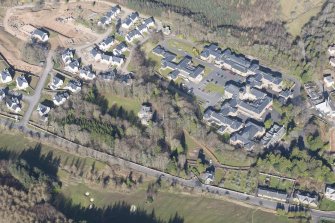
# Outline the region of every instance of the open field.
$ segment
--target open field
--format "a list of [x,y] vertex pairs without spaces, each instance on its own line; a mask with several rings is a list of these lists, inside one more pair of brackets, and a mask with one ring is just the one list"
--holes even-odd
[[186,223],[196,223],[209,222],[213,223],[232,222],[238,223],[255,222],[270,222],[274,223],[281,222],[293,222],[284,217],[279,217],[273,214],[245,207],[243,207],[243,212],[240,206],[230,202],[212,198],[196,197],[191,195],[170,193],[171,192],[158,192],[158,195],[152,203],[147,203],[146,198],[146,192],[144,188],[142,188],[130,193],[121,193],[109,191],[94,190],[82,184],[71,185],[63,189],[63,193],[73,199],[74,203],[81,204],[84,206],[89,206],[89,198],[85,197],[84,193],[88,191],[91,193],[95,201],[95,205],[99,206],[103,206],[121,201],[124,201],[129,204],[133,204],[140,208],[145,210],[150,214],[154,209],[155,215],[162,219],[166,220],[178,213],[179,216],[183,217]]
[[208,92],[217,93],[224,95],[224,87],[213,83],[209,83],[205,86],[204,90]]
[[135,115],[136,114],[140,111],[141,103],[141,102],[135,99],[127,97],[124,97],[117,95],[105,92],[102,92],[102,95],[107,99],[109,107],[111,107],[115,104],[119,106],[122,106],[125,110],[130,111],[134,111]]
[[[39,143],[29,139],[24,136],[23,134],[19,133],[12,134],[1,132],[0,133],[0,148],[6,149],[10,151],[17,152],[19,153],[26,149],[33,148],[37,145],[39,144]],[[64,163],[67,158],[69,160],[76,159],[80,158],[85,164],[86,168],[90,168],[93,164],[98,168],[96,169],[103,169],[106,165],[106,164],[99,161],[95,161],[94,159],[88,158],[84,158],[77,156],[72,155],[54,148],[47,145],[42,145],[41,149],[41,153],[44,154],[48,154],[46,153],[52,152],[54,157],[59,157],[61,160],[61,164],[63,161]]]
[[292,192],[294,186],[294,182],[292,181],[287,180],[278,178],[276,177],[270,177],[263,175],[260,174],[258,178],[259,185],[262,186],[267,186],[270,188],[277,190],[285,191],[289,193]]
[[325,1],[323,0],[311,0],[303,1],[293,0],[295,1],[289,0],[280,0],[281,12],[281,16],[280,16],[283,21],[287,23],[286,27],[289,33],[290,33],[294,36],[295,36],[299,35],[302,28],[312,17],[317,15],[320,12],[322,5]]

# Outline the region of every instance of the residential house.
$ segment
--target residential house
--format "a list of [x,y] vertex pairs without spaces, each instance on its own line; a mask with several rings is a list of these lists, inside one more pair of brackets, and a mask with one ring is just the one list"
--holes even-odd
[[104,27],[110,24],[111,23],[111,19],[109,17],[105,16],[101,17],[102,18],[98,21],[98,25]]
[[257,192],[257,196],[273,200],[284,202],[286,202],[288,197],[287,193],[276,190],[271,189],[267,188],[258,188]]
[[139,31],[142,36],[143,34],[148,32],[149,30],[149,28],[144,24],[142,24],[138,26],[137,25],[136,30],[138,30]]
[[70,64],[69,62],[68,66],[67,64],[64,69],[69,72],[74,74],[78,72],[79,70],[79,68],[80,64],[78,60],[72,60]]
[[0,78],[0,82],[5,84],[8,83],[12,81],[12,77],[8,69],[4,69],[1,73]]
[[0,91],[0,101],[1,101],[5,98],[6,94],[5,89],[1,88]]
[[117,76],[116,70],[111,70],[101,73],[100,74],[100,78],[103,80],[108,81],[115,80]]
[[148,17],[150,18],[145,19],[142,24],[143,24],[148,28],[154,27],[155,25],[155,21],[153,17]]
[[163,26],[162,30],[163,34],[168,36],[169,35],[171,34],[171,30],[170,26]]
[[275,123],[266,133],[261,140],[261,143],[265,146],[263,147],[268,147],[272,145],[274,145],[282,139],[286,133],[285,128],[284,126],[281,126]]
[[66,89],[67,89],[73,93],[76,93],[80,91],[82,86],[82,83],[78,80],[70,80],[67,86],[66,85]]
[[104,16],[98,21],[98,25],[101,26],[105,26],[110,24],[113,18],[114,20],[121,11],[121,7],[119,5],[115,5],[117,6],[114,6],[107,12],[105,16]]
[[63,52],[61,56],[62,58],[63,63],[66,65],[70,64],[74,57],[74,50],[72,49],[68,49],[70,48],[67,49]]
[[51,82],[49,84],[50,89],[55,90],[56,90],[62,87],[63,83],[64,83],[64,79],[59,75],[55,75],[51,80]]
[[233,72],[245,77],[255,74],[259,67],[259,66],[243,56],[235,54],[235,53],[228,49],[224,51],[220,57],[216,59],[216,63],[226,69],[233,71]]
[[113,54],[117,56],[119,56],[123,54],[128,48],[126,44],[127,43],[122,42],[116,46],[113,50]]
[[316,110],[320,112],[322,114],[326,116],[328,116],[332,118],[334,118],[335,116],[335,107],[333,103],[331,101],[329,97],[324,100],[324,101],[320,103],[315,105]]
[[330,186],[327,186],[325,192],[324,196],[328,199],[333,200],[331,201],[335,201],[335,188]]
[[79,69],[79,77],[85,80],[93,80],[96,76],[94,72],[92,70],[90,66],[85,66]]
[[56,106],[60,106],[60,105],[64,104],[69,97],[69,94],[66,92],[58,92],[58,94],[57,92],[53,98],[53,102]]
[[245,128],[243,128],[240,132],[236,133],[233,134],[230,139],[230,143],[233,145],[238,145],[244,148],[248,151],[250,151],[254,149],[255,144],[254,142],[261,138],[265,133],[265,128],[254,123],[250,121],[249,121],[245,124]]
[[141,33],[136,29],[135,29],[131,31],[126,35],[126,37],[125,38],[128,43],[133,42],[133,41],[142,37]]
[[329,88],[334,86],[334,80],[332,76],[330,75],[324,77],[324,82],[326,87]]
[[243,123],[238,119],[233,117],[231,117],[223,113],[214,111],[215,110],[209,109],[205,112],[205,113],[203,117],[204,121],[208,124],[210,125],[219,127],[218,132],[220,134],[228,133],[230,134],[235,132],[239,130],[243,127]]
[[6,105],[9,110],[13,112],[18,113],[21,111],[21,107],[22,107],[18,98],[13,96],[7,96],[5,99]]
[[110,37],[105,38],[103,41],[98,44],[98,48],[102,51],[104,52],[106,51],[114,44],[115,40],[113,36],[108,36]]
[[129,15],[127,17],[122,23],[121,26],[123,28],[128,29],[139,19],[139,15],[138,12],[134,12]]
[[331,57],[329,60],[330,65],[333,67],[335,67],[335,57]]
[[261,78],[262,84],[262,86],[265,88],[270,89],[273,91],[278,92],[282,91],[283,81],[282,77],[279,75],[275,75],[270,72],[267,72],[259,70],[256,72],[263,77]]
[[149,125],[149,123],[151,120],[153,116],[153,114],[152,110],[151,105],[148,105],[144,104],[141,106],[141,110],[138,112],[138,116],[141,121],[142,125]]
[[293,98],[293,91],[289,89],[285,89],[287,90],[282,90],[279,94],[280,99],[279,97],[279,99],[283,104],[286,103],[287,100],[291,98]]
[[40,116],[42,117],[46,117],[50,111],[51,109],[50,107],[40,103],[37,108],[37,110]]
[[35,29],[31,34],[32,38],[34,38],[42,42],[44,42],[48,41],[49,37],[49,34],[46,32],[40,29]]
[[204,183],[208,185],[212,183],[213,181],[214,183],[214,174],[215,176],[214,172],[208,171],[202,174],[201,175],[201,179],[203,179]]
[[204,50],[200,53],[200,57],[202,60],[211,61],[215,61],[219,58],[221,57],[222,53],[221,49],[218,46],[218,45],[212,43],[212,44],[209,45],[204,47]]
[[294,194],[293,199],[293,201],[299,204],[300,206],[300,204],[315,208],[318,206],[319,198],[317,194],[311,194],[307,192],[296,191]]
[[225,90],[224,93],[225,98],[229,99],[230,98],[235,98],[239,97],[240,91],[241,88],[239,87],[237,83],[233,82],[230,82],[226,84],[224,90]]
[[335,45],[331,45],[333,46],[329,46],[328,51],[329,55],[331,56],[335,56]]
[[16,78],[16,85],[17,89],[22,90],[23,90],[29,87],[28,81],[26,79],[24,75],[22,75]]
[[102,59],[102,54],[100,50],[96,48],[93,48],[90,52],[91,56],[93,57],[95,61],[98,61]]
[[169,56],[164,58],[163,58],[161,62],[161,69],[166,69],[177,70],[179,71],[178,76],[179,76],[185,79],[193,82],[198,83],[202,80],[204,71],[205,71],[205,68],[201,65],[200,64],[195,67],[192,64],[192,57],[188,56],[186,56],[181,60],[177,63],[173,61],[175,57],[170,56],[174,54],[167,53],[162,54]]

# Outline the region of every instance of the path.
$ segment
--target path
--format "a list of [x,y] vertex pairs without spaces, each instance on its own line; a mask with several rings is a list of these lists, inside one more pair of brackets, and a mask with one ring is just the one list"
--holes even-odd
[[39,82],[38,82],[33,95],[29,96],[23,96],[23,100],[29,103],[29,104],[28,108],[23,117],[20,121],[19,124],[22,126],[26,126],[29,121],[30,118],[35,107],[39,101],[41,96],[42,91],[45,85],[49,72],[52,70],[53,66],[52,58],[54,54],[54,52],[51,48],[47,56],[46,63],[43,73],[40,76]]

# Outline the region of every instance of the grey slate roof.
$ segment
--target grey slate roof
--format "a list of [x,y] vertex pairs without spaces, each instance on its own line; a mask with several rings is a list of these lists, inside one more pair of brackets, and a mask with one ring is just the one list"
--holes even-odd
[[20,87],[25,83],[28,83],[25,77],[24,76],[21,76],[17,77],[17,82]]
[[288,196],[287,193],[271,189],[266,189],[258,188],[258,193],[256,194],[263,196],[269,197],[279,200],[286,200]]

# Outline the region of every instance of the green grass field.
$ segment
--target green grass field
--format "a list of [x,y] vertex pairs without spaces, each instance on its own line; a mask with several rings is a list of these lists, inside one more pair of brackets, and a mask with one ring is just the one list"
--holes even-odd
[[[269,187],[274,189],[281,190],[285,191],[290,192],[293,190],[294,182],[292,181],[287,180],[283,179],[280,179],[276,177],[270,177],[269,186]],[[267,177],[268,176],[263,175],[259,175],[258,179],[259,181],[259,185],[264,186],[266,186],[265,182]]]
[[[26,138],[23,134],[17,133],[13,134],[5,133],[0,133],[0,148],[7,149],[7,150],[19,153],[26,149],[33,148],[40,143],[37,142]],[[61,163],[64,163],[66,159],[69,160],[76,159],[80,158],[83,163],[85,163],[85,168],[91,168],[92,165],[95,164],[96,169],[103,169],[106,165],[106,164],[99,161],[95,161],[94,159],[88,158],[84,158],[76,156],[46,145],[42,145],[41,149],[41,153],[44,154],[48,154],[46,153],[52,152],[54,157],[58,157],[61,159]]]
[[205,86],[204,90],[208,92],[214,93],[218,93],[224,95],[224,87],[216,84],[214,83],[209,83]]
[[121,96],[109,93],[103,92],[102,91],[102,95],[107,99],[109,106],[110,107],[111,107],[115,104],[119,106],[122,106],[125,110],[130,111],[134,111],[136,115],[140,110],[141,106],[141,102],[135,99]]
[[[267,222],[275,223],[284,222],[294,222],[289,220],[285,217],[280,217],[273,214],[254,209],[243,207],[227,201],[211,198],[199,197],[183,194],[178,194],[167,192],[158,192],[158,195],[152,203],[146,203],[146,192],[144,188],[142,188],[130,193],[120,193],[111,191],[95,189],[90,188],[83,184],[79,184],[77,185],[71,185],[63,189],[63,193],[67,196],[72,198],[74,203],[83,205],[87,207],[90,203],[89,198],[94,197],[94,204],[101,207],[120,201],[124,201],[130,205],[134,204],[139,208],[143,209],[150,213],[154,210],[156,216],[164,220],[168,220],[169,218],[177,213],[184,218],[184,223],[201,223],[206,222],[217,223],[228,222],[241,223],[252,222],[256,223]],[[87,197],[83,194],[88,191],[92,196]]]
[[319,205],[320,210],[327,211],[335,211],[335,202],[327,199],[325,197],[320,203],[320,207]]

